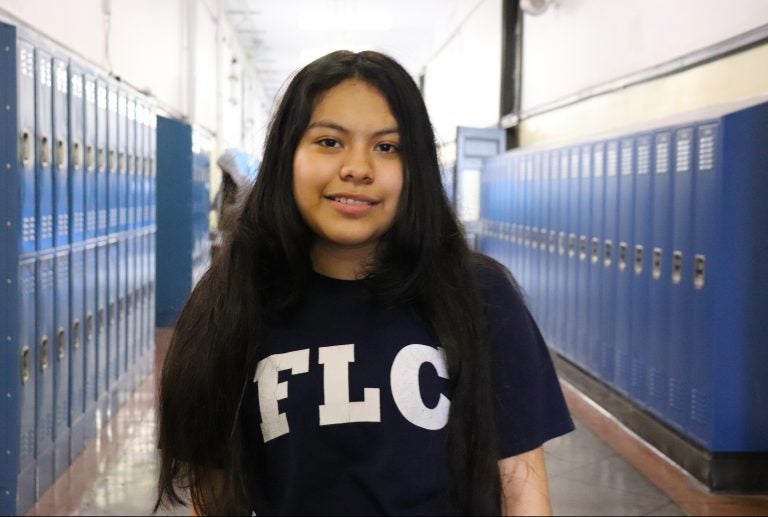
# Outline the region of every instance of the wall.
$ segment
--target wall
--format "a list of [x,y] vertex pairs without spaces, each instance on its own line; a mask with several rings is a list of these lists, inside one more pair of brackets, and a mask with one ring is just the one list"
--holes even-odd
[[[556,4],[540,16],[524,15],[523,44],[522,122],[520,126],[521,145],[569,139],[607,131],[624,126],[768,92],[768,71],[765,66],[768,49],[758,47],[674,74],[590,98],[590,93],[609,82],[648,70],[768,24],[768,4],[763,0],[740,0],[725,2],[718,0],[625,0],[556,0]],[[569,97],[582,100],[569,106],[542,113],[542,109]]]
[[460,9],[436,21],[436,28],[433,34],[433,53],[424,66],[424,96],[437,137],[443,148],[442,158],[444,162],[449,163],[455,160],[453,146],[456,136],[456,126],[488,127],[496,125],[499,119],[500,106],[501,56],[501,0],[481,0],[473,2],[464,2]]

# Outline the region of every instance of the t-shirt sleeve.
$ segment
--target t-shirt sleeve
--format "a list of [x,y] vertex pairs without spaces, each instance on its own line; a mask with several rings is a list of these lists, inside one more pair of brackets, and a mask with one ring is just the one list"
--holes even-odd
[[574,427],[561,390],[550,355],[540,331],[524,302],[508,271],[499,264],[482,266],[482,271],[478,276],[485,303],[488,321],[487,332],[490,339],[491,381],[499,439],[500,458],[505,458],[535,449],[547,441],[572,431]]

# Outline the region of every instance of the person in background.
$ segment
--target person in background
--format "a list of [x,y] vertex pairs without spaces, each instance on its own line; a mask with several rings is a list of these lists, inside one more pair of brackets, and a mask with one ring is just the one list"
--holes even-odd
[[201,514],[349,515],[546,514],[551,512],[542,443],[574,429],[547,350],[512,276],[502,265],[470,249],[443,190],[432,127],[417,85],[399,64],[382,53],[336,51],[305,66],[291,81],[271,123],[259,175],[217,260],[194,289],[176,325],[160,383],[159,414],[160,473],[157,506],[183,504],[188,487],[194,512]]

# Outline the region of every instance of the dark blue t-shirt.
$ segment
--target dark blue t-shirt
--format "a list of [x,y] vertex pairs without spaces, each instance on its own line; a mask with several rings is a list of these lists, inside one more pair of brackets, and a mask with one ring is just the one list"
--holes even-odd
[[[257,514],[397,515],[446,514],[445,491],[447,480],[446,424],[450,405],[450,392],[443,352],[432,331],[404,307],[383,308],[371,300],[362,281],[340,281],[316,274],[304,300],[278,324],[271,326],[244,403],[244,425],[255,476],[254,509]],[[491,342],[492,387],[500,430],[499,445],[502,458],[532,450],[548,440],[574,429],[542,337],[519,295],[502,271],[489,269],[477,275],[486,302]]]

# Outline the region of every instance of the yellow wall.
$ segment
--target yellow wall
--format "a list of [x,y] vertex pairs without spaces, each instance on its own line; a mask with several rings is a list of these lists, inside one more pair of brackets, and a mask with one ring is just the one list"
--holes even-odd
[[768,90],[768,43],[739,53],[672,75],[585,100],[581,102],[523,120],[520,125],[520,145],[524,146],[553,143],[588,137],[676,114],[767,94]]

